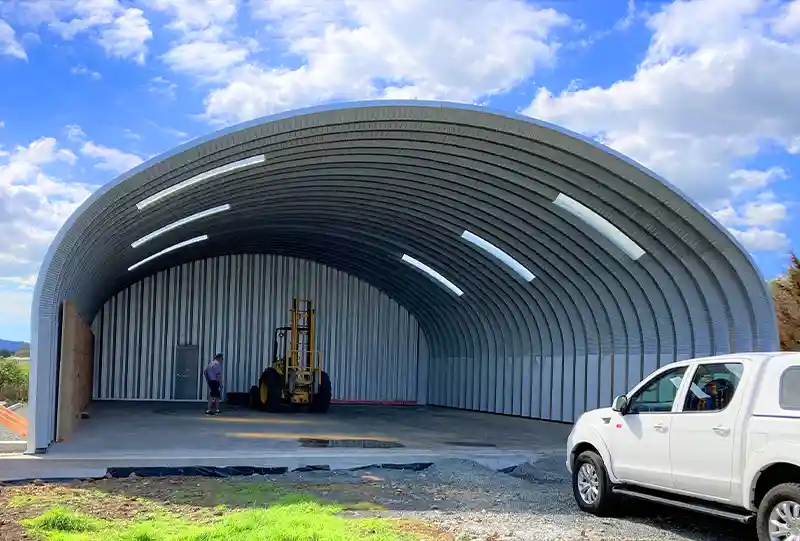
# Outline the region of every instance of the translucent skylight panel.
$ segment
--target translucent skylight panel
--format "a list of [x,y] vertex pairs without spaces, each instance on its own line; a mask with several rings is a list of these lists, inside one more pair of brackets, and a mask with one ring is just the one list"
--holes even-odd
[[130,244],[134,249],[149,241],[165,233],[192,222],[215,214],[229,210],[231,208],[229,204],[225,204],[202,211],[173,222],[154,231]]
[[137,203],[137,208],[141,210],[181,190],[220,175],[226,174],[235,170],[265,162],[265,155],[257,155],[221,166],[216,168],[199,174],[169,187]]
[[560,207],[571,213],[595,229],[626,253],[630,257],[635,261],[647,253],[635,242],[607,220],[581,203],[564,194],[560,193],[553,202]]
[[443,285],[458,296],[463,295],[463,291],[442,275],[427,265],[412,257],[404,253],[402,260],[408,263],[426,274]]
[[209,236],[205,235],[201,235],[176,244],[162,250],[144,259],[129,267],[127,271],[131,271],[159,257],[171,252],[190,245],[207,240]]
[[508,254],[488,241],[466,230],[462,233],[461,238],[469,242],[485,251],[497,259],[513,271],[524,280],[528,282],[532,281],[536,276],[525,267]]

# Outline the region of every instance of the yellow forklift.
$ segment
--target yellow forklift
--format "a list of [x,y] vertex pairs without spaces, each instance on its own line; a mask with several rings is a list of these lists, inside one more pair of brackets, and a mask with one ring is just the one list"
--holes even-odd
[[315,349],[315,333],[316,313],[311,300],[295,298],[292,305],[290,326],[275,328],[273,358],[270,366],[264,370],[260,377],[258,385],[252,386],[250,390],[250,408],[272,412],[281,411],[288,407],[292,409],[307,408],[309,412],[322,413],[329,411],[332,392],[331,382],[328,375],[321,367],[321,356],[319,351]]

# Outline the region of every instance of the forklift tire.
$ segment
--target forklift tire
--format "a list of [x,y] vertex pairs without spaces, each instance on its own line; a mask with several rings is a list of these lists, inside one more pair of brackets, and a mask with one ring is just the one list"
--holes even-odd
[[261,401],[260,397],[260,393],[259,386],[254,385],[250,388],[249,397],[249,408],[257,410],[261,410],[264,406]]
[[259,398],[262,399],[262,390],[266,395],[266,400],[262,400],[264,409],[269,412],[278,412],[281,408],[284,383],[283,379],[280,375],[274,368],[270,367],[263,372],[259,385]]
[[320,371],[320,379],[319,392],[313,396],[312,402],[309,406],[309,411],[313,413],[327,413],[330,407],[332,395],[332,388],[329,376],[326,371]]

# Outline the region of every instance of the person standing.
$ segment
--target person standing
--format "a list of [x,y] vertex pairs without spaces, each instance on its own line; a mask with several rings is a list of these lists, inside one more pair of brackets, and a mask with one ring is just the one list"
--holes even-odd
[[222,367],[223,355],[218,352],[204,370],[204,375],[209,388],[209,392],[208,407],[205,413],[208,415],[220,414],[220,410],[222,375]]

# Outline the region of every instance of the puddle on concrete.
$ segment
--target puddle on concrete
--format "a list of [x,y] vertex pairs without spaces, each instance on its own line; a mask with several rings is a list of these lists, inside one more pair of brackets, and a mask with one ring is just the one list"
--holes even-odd
[[452,442],[443,442],[447,445],[465,447],[481,447],[492,448],[497,446],[491,443],[478,442],[458,441],[454,441],[456,442],[450,441]]
[[402,448],[406,446],[396,442],[385,441],[366,439],[331,439],[309,438],[300,438],[298,440],[301,446],[305,447],[326,448],[340,447],[359,448]]

